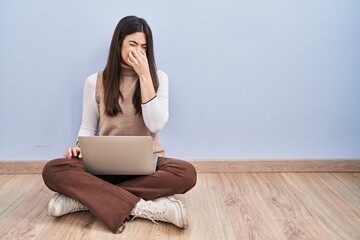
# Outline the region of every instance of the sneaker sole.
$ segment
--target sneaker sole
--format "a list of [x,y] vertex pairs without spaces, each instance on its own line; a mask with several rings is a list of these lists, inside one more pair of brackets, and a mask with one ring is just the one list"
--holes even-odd
[[189,225],[188,221],[187,216],[186,210],[182,201],[173,197],[165,197],[169,200],[173,202],[175,202],[180,205],[181,211],[181,218],[183,221],[183,229],[188,229]]

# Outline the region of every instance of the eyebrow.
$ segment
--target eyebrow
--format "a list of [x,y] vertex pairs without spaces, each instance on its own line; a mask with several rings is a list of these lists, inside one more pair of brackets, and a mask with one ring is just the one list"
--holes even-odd
[[[140,44],[134,40],[129,40],[129,43]],[[144,46],[147,46],[147,43],[143,44],[140,45]]]

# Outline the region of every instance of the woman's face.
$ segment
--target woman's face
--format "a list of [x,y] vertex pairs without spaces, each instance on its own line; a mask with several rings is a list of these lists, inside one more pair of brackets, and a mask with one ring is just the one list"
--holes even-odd
[[131,66],[131,64],[129,61],[129,55],[132,51],[136,50],[141,51],[146,54],[147,45],[146,36],[144,32],[136,32],[125,37],[122,43],[121,50],[121,56],[123,61],[126,65]]

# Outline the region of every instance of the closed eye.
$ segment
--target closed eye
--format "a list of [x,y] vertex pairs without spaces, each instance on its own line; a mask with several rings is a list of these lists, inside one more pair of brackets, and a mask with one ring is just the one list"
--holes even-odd
[[138,43],[134,41],[129,41],[129,45],[134,46],[136,46]]

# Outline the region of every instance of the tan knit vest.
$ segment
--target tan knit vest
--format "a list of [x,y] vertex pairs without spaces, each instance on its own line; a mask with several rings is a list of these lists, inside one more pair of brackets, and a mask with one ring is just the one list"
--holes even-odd
[[136,86],[136,81],[123,81],[120,87],[123,99],[119,98],[119,103],[121,107],[122,112],[113,117],[108,116],[105,111],[105,105],[103,83],[103,72],[99,71],[97,76],[96,89],[96,100],[98,104],[99,108],[99,115],[100,113],[98,131],[99,136],[109,135],[134,136],[151,136],[153,140],[153,149],[154,153],[160,156],[164,156],[164,150],[162,146],[158,143],[158,133],[151,133],[144,123],[143,117],[138,114],[135,114],[136,110],[132,102],[132,101]]

